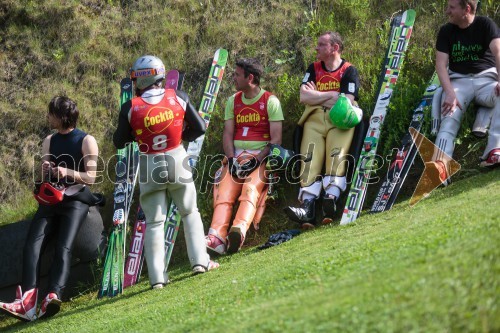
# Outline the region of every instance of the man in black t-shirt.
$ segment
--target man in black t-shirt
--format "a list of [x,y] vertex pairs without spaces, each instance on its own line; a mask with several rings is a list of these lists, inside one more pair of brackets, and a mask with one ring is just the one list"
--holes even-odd
[[450,22],[442,26],[438,34],[436,45],[436,68],[443,90],[440,106],[441,122],[435,144],[441,149],[434,152],[433,161],[425,164],[433,177],[438,177],[445,186],[448,182],[448,162],[453,153],[455,139],[459,129],[461,120],[470,102],[474,102],[491,113],[491,121],[488,142],[482,158],[481,166],[491,166],[500,164],[500,77],[500,33],[496,24],[489,18],[475,15],[478,0],[449,0],[446,12]]

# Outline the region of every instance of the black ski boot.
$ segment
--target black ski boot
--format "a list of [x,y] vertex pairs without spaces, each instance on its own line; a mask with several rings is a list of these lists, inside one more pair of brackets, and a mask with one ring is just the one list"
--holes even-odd
[[310,229],[315,227],[316,220],[315,211],[315,205],[316,199],[305,199],[299,207],[295,207],[289,206],[283,209],[284,211],[291,220],[301,224],[301,227],[305,229]]
[[336,202],[337,198],[335,196],[331,195],[325,195],[322,200],[323,219],[321,223],[325,225],[333,222],[333,218],[336,211]]

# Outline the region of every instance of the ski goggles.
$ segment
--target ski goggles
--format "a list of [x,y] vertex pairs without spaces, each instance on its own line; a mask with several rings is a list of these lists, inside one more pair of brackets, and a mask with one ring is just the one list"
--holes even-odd
[[146,77],[158,75],[164,75],[165,73],[165,68],[145,68],[147,69],[133,70],[130,71],[130,75],[131,79],[136,79],[142,77]]

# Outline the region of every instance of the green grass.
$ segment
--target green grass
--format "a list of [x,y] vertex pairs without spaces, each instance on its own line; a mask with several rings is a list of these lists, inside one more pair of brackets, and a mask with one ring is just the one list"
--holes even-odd
[[95,291],[63,304],[61,313],[49,320],[30,323],[19,323],[7,317],[0,317],[0,331],[100,332],[104,331],[139,332],[219,332],[223,331],[250,332],[496,332],[500,330],[499,287],[500,263],[500,237],[497,205],[500,200],[500,170],[494,170],[457,182],[446,188],[434,191],[430,197],[411,208],[406,201],[395,206],[392,211],[374,215],[365,214],[354,223],[346,227],[324,227],[305,233],[282,245],[262,251],[250,247],[237,255],[220,257],[221,268],[201,276],[191,277],[187,266],[176,267],[171,273],[172,282],[166,289],[151,291],[146,281],[126,290],[124,295],[111,299],[97,300]]

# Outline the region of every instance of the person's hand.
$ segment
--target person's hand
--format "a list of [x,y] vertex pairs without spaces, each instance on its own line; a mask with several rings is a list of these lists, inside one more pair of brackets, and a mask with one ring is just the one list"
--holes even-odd
[[228,169],[230,174],[235,177],[237,177],[237,172],[239,168],[239,166],[236,158],[234,157],[230,157],[228,158],[227,159]]
[[244,161],[243,163],[239,164],[239,169],[237,173],[238,178],[243,179],[245,178],[258,167],[260,163],[257,158],[256,158],[252,156],[252,157]]
[[498,82],[494,90],[495,92],[495,94],[496,96],[500,96],[500,82]]
[[52,176],[53,178],[57,178],[59,180],[64,178],[67,177],[68,173],[68,169],[63,167],[58,166],[52,168]]
[[446,92],[445,95],[445,99],[443,103],[442,104],[442,109],[441,109],[443,116],[445,116],[452,115],[455,110],[457,107],[462,110],[462,106],[458,100],[457,101],[456,95],[454,91],[450,91],[452,92]]
[[53,162],[46,161],[42,162],[42,170],[44,175],[47,175],[49,171],[49,169],[53,167],[55,165],[54,162]]
[[317,88],[314,82],[310,81],[308,82],[303,85],[305,90],[317,90]]

